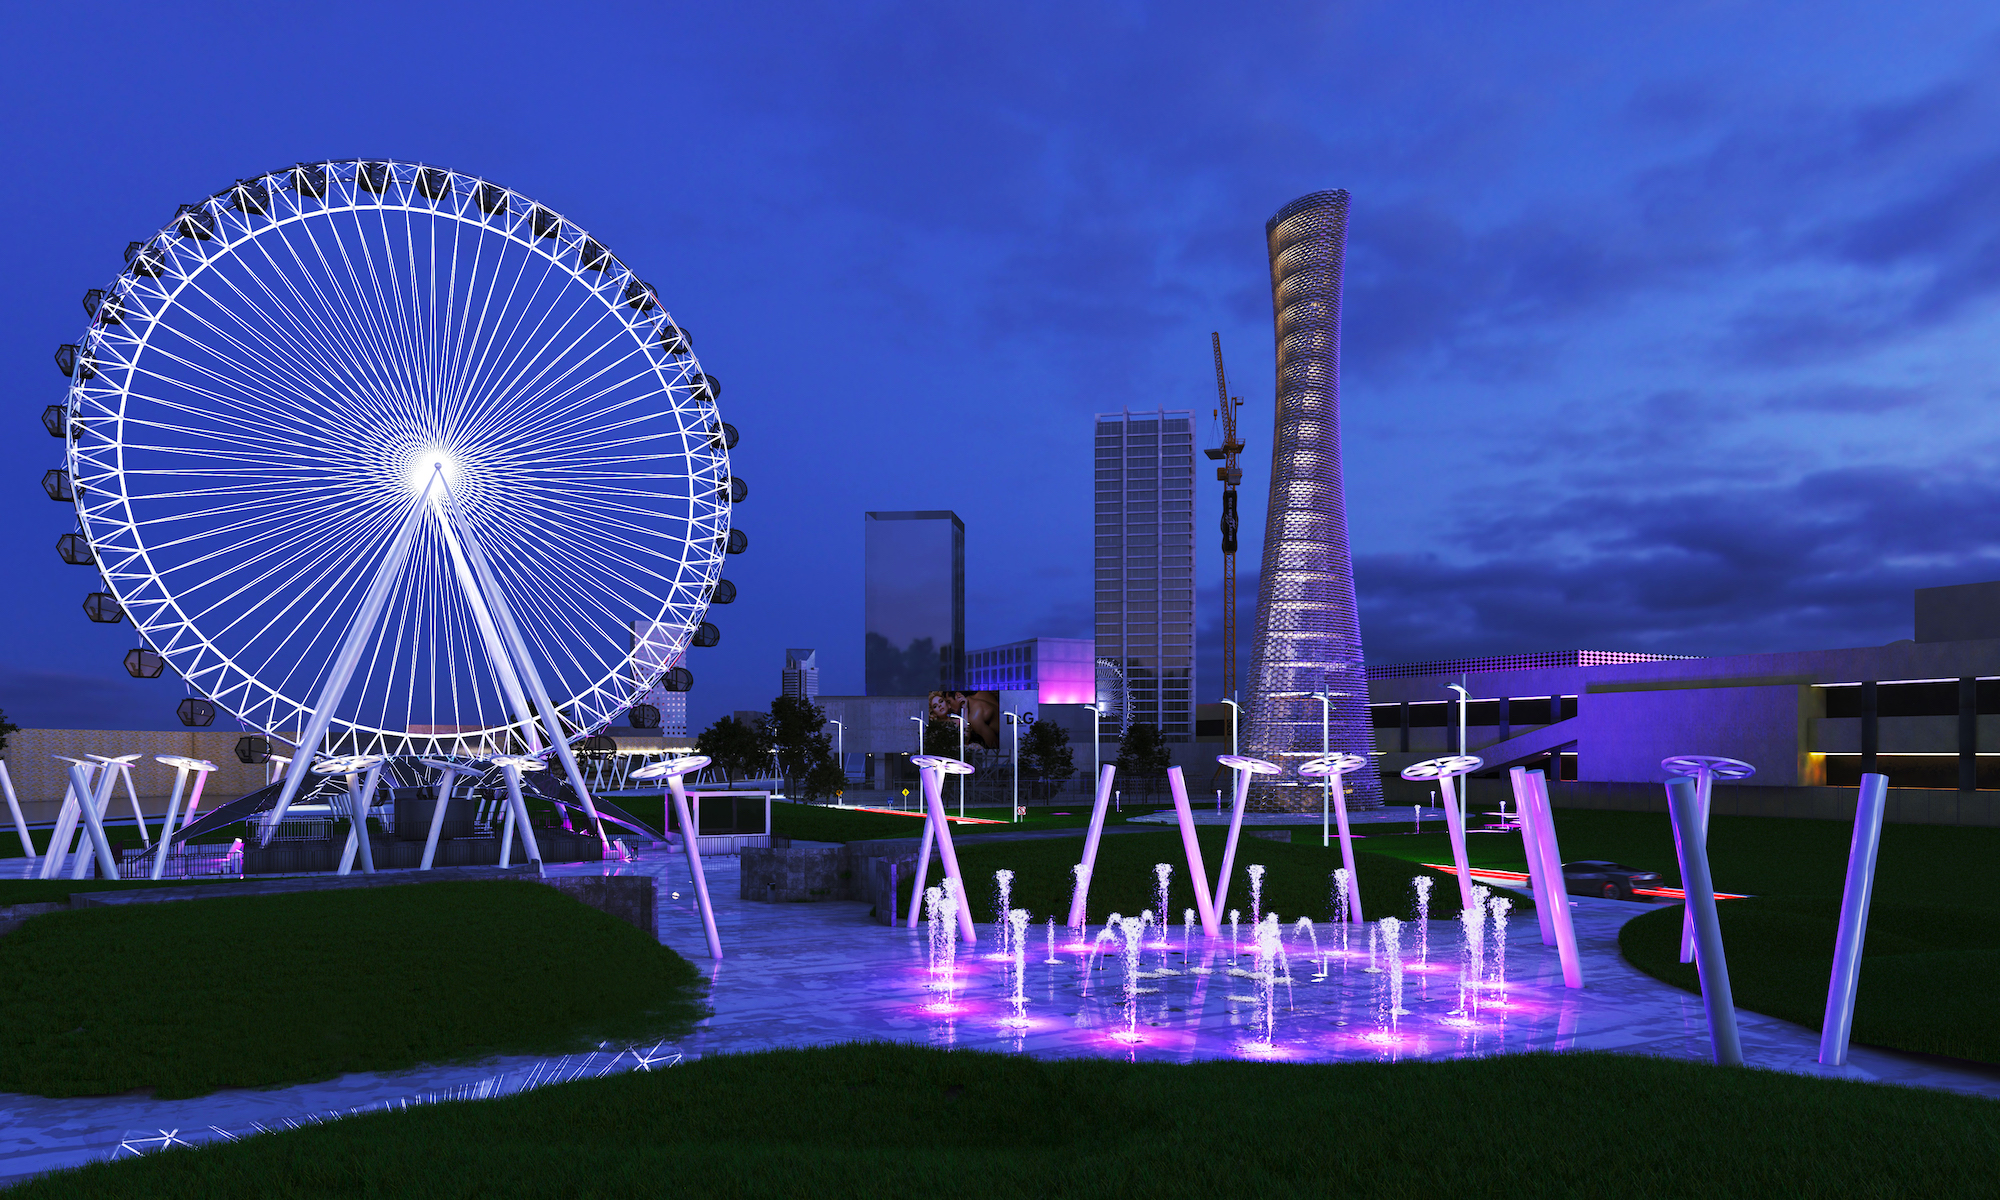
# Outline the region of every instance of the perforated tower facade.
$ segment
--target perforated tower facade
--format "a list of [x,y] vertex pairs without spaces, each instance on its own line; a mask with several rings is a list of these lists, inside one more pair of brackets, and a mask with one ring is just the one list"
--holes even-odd
[[[1251,807],[1270,811],[1317,811],[1321,787],[1294,774],[1297,764],[1329,748],[1368,756],[1373,748],[1367,708],[1368,696],[1345,516],[1339,437],[1339,332],[1342,273],[1349,195],[1342,189],[1306,195],[1281,208],[1267,224],[1276,336],[1277,380],[1271,481],[1246,708],[1245,752],[1283,766],[1284,774],[1258,777]],[[1371,767],[1348,778],[1349,806],[1371,808],[1382,805],[1381,778]],[[1333,693],[1328,733],[1323,742],[1322,705],[1313,692]]]

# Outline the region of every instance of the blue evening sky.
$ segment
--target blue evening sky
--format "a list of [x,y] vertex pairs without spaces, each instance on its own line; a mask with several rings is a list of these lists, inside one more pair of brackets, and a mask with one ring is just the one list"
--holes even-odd
[[[1336,186],[1352,192],[1344,373],[1346,481],[1367,652],[1372,662],[1583,647],[1705,653],[1871,644],[1909,636],[1911,588],[2000,577],[2000,504],[1993,395],[2000,326],[2000,9],[1980,4],[1117,4],[563,5],[400,3],[11,5],[0,21],[0,205],[13,233],[0,286],[0,361],[13,416],[0,443],[0,709],[25,726],[170,727],[180,685],[123,676],[130,626],[91,626],[78,609],[91,577],[53,552],[70,519],[37,486],[59,452],[36,418],[63,390],[50,352],[82,331],[81,293],[116,274],[123,246],[233,179],[302,159],[371,155],[428,161],[501,181],[571,216],[657,285],[724,386],[753,549],[731,565],[742,599],[716,614],[722,646],[694,653],[693,719],[769,702],[787,645],[819,648],[824,692],[861,690],[863,510],[951,508],[966,520],[970,644],[1090,633],[1090,416],[1125,406],[1214,407],[1208,332],[1219,329],[1248,421],[1244,595],[1254,596],[1271,421],[1272,345],[1263,220],[1297,194]],[[1204,699],[1217,687],[1216,487],[1200,498]]]

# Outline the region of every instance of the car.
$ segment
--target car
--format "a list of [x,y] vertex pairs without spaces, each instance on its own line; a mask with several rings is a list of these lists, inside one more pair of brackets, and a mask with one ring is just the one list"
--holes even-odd
[[1609,899],[1630,900],[1637,889],[1658,887],[1662,876],[1657,872],[1641,870],[1604,860],[1583,860],[1563,864],[1562,869],[1567,894],[1593,896]]

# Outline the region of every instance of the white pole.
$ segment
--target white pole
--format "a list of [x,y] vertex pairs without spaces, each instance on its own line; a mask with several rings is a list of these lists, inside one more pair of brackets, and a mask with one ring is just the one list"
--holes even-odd
[[78,792],[73,778],[66,792],[37,876],[42,879],[54,879],[68,852],[69,839],[74,835],[80,814],[81,801],[87,794],[98,764],[69,759],[62,759],[83,767],[84,791]]
[[[1323,825],[1323,848],[1330,846],[1330,816],[1332,787],[1340,782],[1341,776],[1330,774],[1322,777]],[[1322,757],[1330,757],[1330,697],[1324,693],[1317,693],[1316,697],[1322,705]],[[1354,878],[1356,884],[1351,894],[1359,897],[1358,878],[1350,868],[1350,876]],[[1344,840],[1347,833],[1343,827]],[[1358,916],[1355,923],[1360,923]]]
[[396,580],[410,556],[431,489],[438,481],[436,473],[413,502],[371,582],[316,700],[287,771],[279,799],[264,825],[259,845],[267,845],[311,769],[313,756],[331,723],[333,711],[344,694]]
[[30,859],[36,858],[32,838],[16,795],[5,761],[0,759],[0,792],[4,792],[10,815],[20,838],[23,855]]
[[[1223,699],[1221,703],[1227,705],[1231,710],[1230,741],[1231,747],[1230,753],[1233,757],[1240,754],[1238,745],[1239,741],[1240,706],[1238,702],[1232,699]],[[1218,812],[1220,806],[1218,801]]]
[[[87,798],[81,808],[86,822],[94,822],[96,829],[102,833],[102,819],[109,807],[111,796],[117,782],[117,773],[111,763],[107,762],[97,777],[94,797]],[[79,853],[72,867],[71,879],[83,879],[90,863],[88,856]],[[114,872],[109,878],[119,878]]]
[[723,956],[711,901],[700,856],[697,826],[690,810],[682,776],[677,773],[666,777],[675,808],[675,814],[681,828],[685,850],[708,946],[712,960],[720,961]]
[[[89,782],[81,764],[73,763],[69,770],[71,785],[84,800],[80,806],[82,817],[94,847],[102,878],[115,881],[120,879],[117,863],[105,834],[99,813],[88,797]],[[82,878],[81,869],[88,864],[89,858],[81,852],[77,855],[79,868],[76,878]]]
[[189,771],[185,764],[176,765],[176,774],[150,878],[156,881],[162,878],[172,834],[178,814]]
[[[912,757],[920,756],[925,753],[924,738],[926,727],[925,719],[919,715],[908,718],[917,723],[917,751]],[[921,785],[920,783],[919,806],[923,803],[921,797]]]
[[1019,820],[1019,736],[1020,722],[1018,713],[1009,713],[1008,716],[1013,735],[1012,758],[1012,798],[1010,808],[1010,823]]
[[[965,762],[965,739],[967,723],[964,717],[960,714],[951,714],[953,720],[957,721],[959,725],[959,736],[958,761]],[[958,778],[958,816],[963,821],[965,814],[965,774],[960,774]]]
[[[1466,688],[1458,684],[1448,684],[1447,689],[1457,691],[1460,697],[1459,710],[1459,734],[1457,754],[1462,757],[1468,754],[1467,745],[1467,711],[1469,707],[1469,693]],[[1467,814],[1466,803],[1470,785],[1468,780],[1467,786],[1457,792],[1458,815],[1461,829],[1466,821]]]
[[1870,772],[1862,776],[1827,1001],[1823,1021],[1818,1061],[1825,1066],[1840,1066],[1846,1063],[1862,958],[1862,952],[1886,802],[1887,776]]

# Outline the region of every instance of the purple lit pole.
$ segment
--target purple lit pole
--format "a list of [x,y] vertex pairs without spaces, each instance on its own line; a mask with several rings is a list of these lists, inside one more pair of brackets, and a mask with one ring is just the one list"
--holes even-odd
[[1716,1064],[1726,1066],[1744,1065],[1709,865],[1695,782],[1687,777],[1678,777],[1665,782],[1687,906],[1692,909],[1695,932],[1695,958]]
[[[1196,834],[1181,767],[1169,767],[1167,774],[1196,901],[1196,907],[1206,936],[1219,937],[1219,925],[1209,889],[1205,868]],[[1162,913],[1163,929],[1167,919]]]
[[[1717,779],[1742,779],[1755,774],[1755,768],[1748,763],[1728,758],[1702,755],[1669,756],[1662,761],[1662,769],[1671,774],[1695,779],[1700,823],[1705,837],[1709,824],[1713,783]],[[1680,957],[1682,964],[1694,961],[1694,934],[1692,912],[1685,909]]]
[[1466,843],[1465,821],[1460,809],[1453,780],[1485,765],[1478,756],[1456,755],[1427,760],[1403,769],[1400,777],[1413,781],[1435,781],[1439,784],[1457,876],[1462,907],[1471,908],[1474,903]]
[[1083,925],[1088,890],[1111,795],[1116,768],[1114,764],[1100,764],[1098,784],[1081,864],[1084,870],[1075,887],[1068,919],[1068,927],[1074,929]]
[[1840,1066],[1846,1063],[1865,934],[1886,803],[1887,776],[1869,772],[1861,777],[1852,841],[1818,1057],[1823,1066]]
[[[942,779],[945,774],[968,775],[974,768],[961,760],[940,756],[924,755],[913,760],[920,768],[929,824],[935,825],[936,843],[948,878],[957,882],[959,894],[957,909],[961,940],[967,944],[976,943],[976,934],[970,913],[970,897],[957,859],[944,808],[942,793]],[[916,892],[921,892],[927,860],[920,865]]]
[[675,819],[679,826],[711,960],[721,961],[723,955],[700,855],[697,835],[682,777],[708,766],[711,760],[708,756],[692,755],[647,765],[633,772],[631,777],[640,780],[664,778],[671,795]]
[[1360,895],[1359,880],[1354,858],[1348,812],[1346,805],[1344,775],[1366,765],[1367,759],[1359,754],[1343,753],[1326,755],[1303,764],[1298,768],[1300,776],[1321,778],[1328,786],[1340,839],[1343,864],[1350,880],[1348,921],[1357,925],[1365,923]]
[[440,772],[436,787],[436,798],[419,870],[432,869],[451,790],[455,778],[462,775],[478,776],[484,773],[479,768],[441,760],[421,760],[422,765]]
[[1516,766],[1509,770],[1510,783],[1520,821],[1524,852],[1529,868],[1532,895],[1535,902],[1541,943],[1546,946],[1554,946],[1556,942],[1551,913],[1550,883],[1541,860],[1537,823],[1529,790],[1532,786],[1526,778],[1526,768]]
[[1249,794],[1252,777],[1259,774],[1279,774],[1281,769],[1269,761],[1249,756],[1231,754],[1216,757],[1218,762],[1235,770],[1237,774],[1235,795],[1231,821],[1214,893],[1214,909],[1218,917],[1226,914],[1226,896]]
[[1545,775],[1538,771],[1527,771],[1524,777],[1527,784],[1526,797],[1533,809],[1534,830],[1530,847],[1530,865],[1539,865],[1538,875],[1542,882],[1542,891],[1548,895],[1549,918],[1553,928],[1566,988],[1583,988],[1580,958],[1572,921]]

